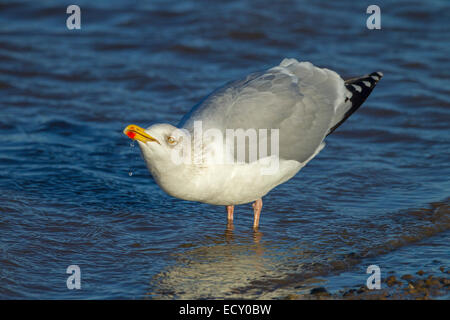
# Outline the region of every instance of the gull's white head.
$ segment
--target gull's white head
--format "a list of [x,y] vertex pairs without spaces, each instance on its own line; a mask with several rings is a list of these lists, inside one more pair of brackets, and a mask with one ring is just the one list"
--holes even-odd
[[133,124],[126,127],[123,132],[131,139],[138,141],[142,154],[151,173],[156,177],[162,171],[174,169],[177,165],[172,159],[172,154],[174,149],[181,141],[183,137],[182,136],[179,129],[169,124],[156,124],[145,129]]

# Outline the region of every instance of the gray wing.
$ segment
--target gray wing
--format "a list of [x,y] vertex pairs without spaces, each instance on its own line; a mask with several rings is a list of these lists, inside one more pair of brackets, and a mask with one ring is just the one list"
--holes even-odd
[[329,130],[336,121],[336,116],[343,112],[337,112],[343,101],[350,93],[345,87],[343,79],[331,70],[318,68],[307,62],[299,62],[294,59],[284,59],[280,65],[263,72],[249,75],[246,79],[234,82],[214,92],[197,105],[183,118],[178,127],[182,127],[188,130],[193,130],[194,121],[202,120],[202,129],[217,128],[223,131],[230,129],[279,129],[279,154],[281,159],[292,160],[303,162],[310,158],[318,148]]

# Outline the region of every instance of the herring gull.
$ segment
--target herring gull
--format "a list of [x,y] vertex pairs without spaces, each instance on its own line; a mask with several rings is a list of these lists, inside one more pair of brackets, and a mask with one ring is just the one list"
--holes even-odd
[[299,62],[295,59],[284,59],[279,65],[262,72],[250,74],[244,79],[232,82],[216,90],[196,105],[182,119],[176,127],[169,124],[155,124],[145,129],[135,125],[128,125],[123,132],[130,138],[138,141],[143,157],[150,172],[159,186],[169,195],[186,200],[226,206],[229,223],[233,220],[234,205],[253,202],[254,216],[253,228],[258,228],[263,197],[272,189],[290,179],[323,149],[325,139],[361,106],[383,75],[380,71],[344,81],[336,72],[315,66],[309,62]]

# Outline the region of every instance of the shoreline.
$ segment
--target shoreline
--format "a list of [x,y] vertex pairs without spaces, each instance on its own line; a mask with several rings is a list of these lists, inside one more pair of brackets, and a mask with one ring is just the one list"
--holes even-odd
[[418,300],[441,299],[447,299],[450,294],[450,269],[443,266],[440,267],[441,274],[433,274],[429,271],[418,270],[415,274],[405,274],[399,277],[391,275],[382,281],[382,288],[369,290],[365,285],[354,286],[354,287],[342,289],[334,293],[330,293],[325,287],[315,287],[307,294],[291,294],[283,298],[289,300]]

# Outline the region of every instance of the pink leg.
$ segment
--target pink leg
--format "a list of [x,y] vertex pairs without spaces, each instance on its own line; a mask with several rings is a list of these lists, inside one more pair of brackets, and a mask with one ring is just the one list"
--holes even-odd
[[252,206],[253,206],[254,212],[254,223],[253,227],[256,229],[258,228],[260,215],[262,207],[263,204],[262,199],[259,199],[255,201]]
[[226,206],[226,208],[228,216],[228,221],[233,221],[234,206],[232,205],[228,205],[230,206]]

